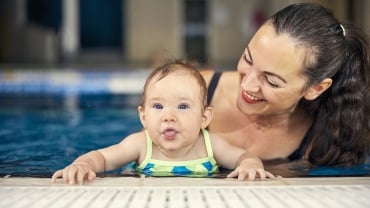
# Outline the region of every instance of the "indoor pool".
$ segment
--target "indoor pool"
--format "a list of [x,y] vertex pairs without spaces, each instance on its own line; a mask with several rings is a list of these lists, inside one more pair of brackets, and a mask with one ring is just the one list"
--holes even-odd
[[109,106],[101,107],[89,107],[73,109],[57,108],[12,107],[4,108],[0,108],[0,175],[27,176],[48,176],[56,170],[63,167],[71,162],[81,154],[91,150],[104,147],[118,142],[127,135],[141,129],[141,125],[138,118],[136,108],[127,107],[123,108]]
[[[18,77],[23,75],[0,76],[0,176],[27,176],[50,177],[53,172],[69,164],[77,157],[85,152],[117,143],[130,133],[138,131],[142,128],[137,113],[136,107],[140,100],[140,91],[146,74],[128,76],[124,74],[124,79],[129,78],[130,92],[124,84],[118,85],[119,90],[109,91],[106,82],[113,80],[112,76],[93,76],[92,74],[81,76],[90,89],[86,90],[86,84],[77,84],[75,79],[73,83],[74,87],[71,94],[71,88],[67,89],[70,83],[66,82],[57,87],[53,86],[56,82],[47,81],[50,77],[33,74],[34,82],[20,82]],[[289,163],[278,161],[266,164],[266,168],[275,174],[285,177],[341,176],[370,176],[370,162],[369,157],[366,164],[352,167],[314,167],[302,161],[298,161]],[[121,175],[124,167],[106,174]],[[215,177],[224,177],[228,171],[224,171]],[[97,83],[95,90],[91,90],[92,83]],[[138,85],[134,90],[132,85]],[[120,80],[126,84],[125,80]]]
[[[141,129],[141,125],[137,113],[136,108],[128,106],[124,107],[118,107],[116,102],[118,98],[103,96],[98,96],[93,99],[92,103],[98,103],[100,105],[94,104],[89,105],[89,101],[85,99],[86,106],[81,106],[77,108],[49,107],[35,107],[35,102],[31,102],[34,106],[23,106],[31,101],[29,97],[23,100],[18,98],[19,104],[7,107],[1,106],[0,111],[0,176],[10,175],[15,176],[32,176],[49,177],[54,171],[67,165],[81,154],[91,150],[107,146],[118,142],[127,135]],[[266,166],[271,171],[284,177],[297,176],[366,176],[370,175],[370,165],[368,164],[347,168],[312,167],[300,161],[288,163],[280,162]],[[109,173],[117,175],[121,174],[122,168]],[[227,173],[218,175],[222,177]]]

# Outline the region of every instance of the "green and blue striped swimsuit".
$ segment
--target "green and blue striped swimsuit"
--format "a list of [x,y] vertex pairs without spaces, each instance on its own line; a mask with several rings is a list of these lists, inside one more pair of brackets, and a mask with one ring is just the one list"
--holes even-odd
[[152,141],[150,137],[146,131],[147,150],[145,158],[141,164],[136,168],[139,173],[142,173],[148,176],[190,176],[195,177],[210,176],[218,171],[218,167],[214,158],[210,140],[209,134],[207,130],[202,130],[203,135],[205,142],[207,153],[207,157],[192,160],[182,161],[164,161],[151,158],[152,156]]

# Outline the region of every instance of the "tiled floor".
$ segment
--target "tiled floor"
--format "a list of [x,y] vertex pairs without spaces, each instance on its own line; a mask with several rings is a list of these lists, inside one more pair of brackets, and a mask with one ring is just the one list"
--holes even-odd
[[0,207],[135,207],[195,207],[199,208],[206,207],[291,207],[352,207],[370,207],[370,177],[355,177],[351,178],[345,177],[317,178],[286,178],[264,181],[246,181],[242,182],[232,179],[188,178],[176,178],[172,177],[156,178],[114,177],[99,178],[94,182],[83,186],[62,184],[61,181],[52,184],[48,178],[9,178],[0,179]]

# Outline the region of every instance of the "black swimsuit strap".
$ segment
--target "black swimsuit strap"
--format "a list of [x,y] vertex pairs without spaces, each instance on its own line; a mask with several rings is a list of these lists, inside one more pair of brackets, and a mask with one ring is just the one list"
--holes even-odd
[[288,156],[289,161],[298,160],[302,159],[305,154],[306,149],[308,144],[308,134],[311,130],[312,126],[311,126],[306,133],[302,141],[301,142],[300,146],[292,153]]
[[223,73],[221,72],[215,72],[212,77],[210,83],[208,87],[207,104],[210,105],[216,89],[221,75]]

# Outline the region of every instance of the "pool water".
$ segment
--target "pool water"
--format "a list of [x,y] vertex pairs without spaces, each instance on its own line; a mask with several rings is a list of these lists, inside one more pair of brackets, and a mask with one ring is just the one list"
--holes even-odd
[[[117,143],[129,134],[141,130],[141,126],[135,105],[127,105],[127,101],[132,98],[119,96],[98,96],[78,98],[78,105],[65,105],[65,98],[57,97],[14,97],[0,98],[0,175],[50,177],[53,172],[64,167],[69,164],[78,156],[89,151]],[[370,160],[365,164],[352,167],[314,167],[302,161],[286,162],[281,162],[266,164],[266,168],[275,174],[285,177],[339,176],[370,176]],[[122,168],[108,173],[114,175],[122,175]],[[214,177],[224,177],[228,171],[224,171]]]
[[0,107],[0,175],[27,176],[49,176],[56,170],[61,168],[67,165],[80,155],[88,151],[117,143],[130,133],[138,131],[142,128],[138,118],[136,108],[131,107],[121,108],[114,106],[105,106],[104,108],[100,107],[88,107],[71,109],[59,108],[9,107]]

